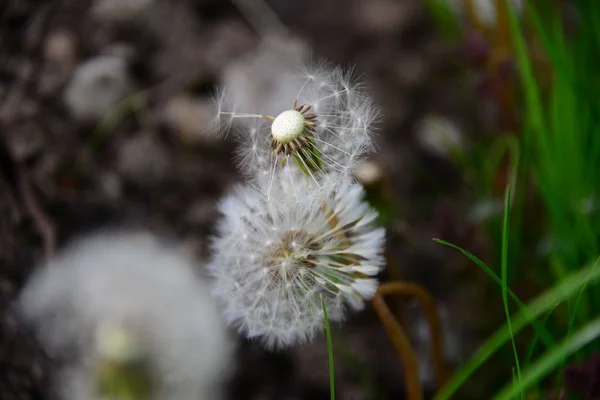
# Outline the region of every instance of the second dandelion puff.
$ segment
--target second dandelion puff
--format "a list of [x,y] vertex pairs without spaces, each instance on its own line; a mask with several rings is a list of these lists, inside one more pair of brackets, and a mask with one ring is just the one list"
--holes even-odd
[[319,295],[324,296],[330,320],[343,321],[346,311],[362,309],[365,300],[373,297],[378,283],[374,277],[384,264],[383,255],[384,230],[376,226],[375,221],[378,214],[363,201],[364,192],[360,185],[345,181],[338,187],[329,186],[312,195],[301,181],[298,185],[298,202],[293,199],[289,184],[276,178],[270,199],[250,187],[239,186],[234,194],[225,199],[221,206],[224,217],[218,227],[218,235],[213,241],[214,261],[209,267],[214,277],[213,291],[224,305],[226,319],[248,338],[259,338],[271,349],[309,341],[325,324]]

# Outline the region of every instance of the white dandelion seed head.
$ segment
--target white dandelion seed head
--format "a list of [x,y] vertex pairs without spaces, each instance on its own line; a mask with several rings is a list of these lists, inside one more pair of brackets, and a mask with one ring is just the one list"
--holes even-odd
[[225,87],[218,102],[222,105],[220,112],[223,124],[232,126],[237,146],[237,160],[241,170],[254,180],[263,171],[276,171],[289,164],[292,169],[303,172],[304,178],[321,182],[326,174],[333,172],[347,176],[351,176],[351,170],[373,147],[373,125],[380,112],[351,72],[322,63],[291,72],[279,74],[272,79],[284,82],[275,86],[257,102],[249,102],[245,99],[246,93],[234,87]]
[[336,185],[329,185],[317,191],[307,190],[308,181],[300,181],[293,187],[280,176],[274,179],[270,197],[248,186],[238,186],[232,194],[224,199],[220,206],[223,216],[217,227],[217,234],[213,241],[213,260],[208,268],[214,277],[213,292],[223,305],[226,320],[246,337],[259,339],[269,348],[279,348],[308,341],[323,328],[324,320],[320,296],[324,297],[330,320],[342,321],[349,310],[362,309],[365,300],[373,297],[378,285],[375,276],[383,266],[384,229],[376,226],[377,213],[363,200],[364,192],[361,186],[346,180]]
[[159,397],[179,400],[220,398],[219,394],[223,379],[227,378],[233,351],[233,344],[207,285],[196,273],[197,263],[184,252],[148,233],[102,232],[79,240],[65,248],[54,259],[38,268],[21,293],[18,304],[20,313],[36,328],[40,340],[51,354],[64,355],[74,351],[75,359],[70,361],[58,379],[61,398],[78,400],[97,398],[94,394],[96,365],[103,360],[117,361],[135,358],[143,353],[156,371]]

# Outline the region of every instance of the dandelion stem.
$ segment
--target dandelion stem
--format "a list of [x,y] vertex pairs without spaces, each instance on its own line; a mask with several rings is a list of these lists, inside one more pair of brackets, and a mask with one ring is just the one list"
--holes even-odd
[[395,281],[381,284],[378,291],[382,296],[389,295],[407,295],[416,298],[419,302],[424,311],[429,325],[432,345],[434,366],[436,378],[436,387],[440,389],[450,376],[449,368],[447,366],[444,359],[444,353],[441,324],[435,301],[426,289],[417,284],[413,283]]
[[396,348],[404,367],[406,391],[408,400],[423,400],[423,389],[420,381],[417,358],[408,338],[406,334],[389,309],[380,293],[377,293],[371,301],[372,306],[376,312],[393,344]]
[[321,302],[323,310],[324,315],[327,338],[329,361],[330,387],[330,399],[335,400],[335,396],[334,363],[332,342],[331,329],[324,297],[320,295]]

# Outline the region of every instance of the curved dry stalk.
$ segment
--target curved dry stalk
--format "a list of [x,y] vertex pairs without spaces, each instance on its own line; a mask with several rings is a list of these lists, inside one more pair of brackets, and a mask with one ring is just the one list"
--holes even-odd
[[[399,293],[395,285],[396,283],[403,287],[403,285],[408,285],[408,289],[412,288],[411,284],[406,284],[398,281],[380,285],[379,289],[371,301],[371,305],[374,309],[397,351],[404,368],[407,400],[423,400],[423,388],[420,379],[418,361],[414,350],[407,335],[385,302],[383,295],[388,294],[410,294],[422,300],[426,298],[425,303],[429,306],[433,301],[433,310],[435,319],[437,323],[435,332],[439,334],[441,328],[433,300],[426,291],[417,285],[413,285],[420,289],[422,293],[415,294],[409,290]],[[326,202],[322,203],[322,211],[333,228],[337,226],[337,218],[333,211],[328,209]],[[342,230],[339,233],[341,241],[350,245],[349,240]],[[436,368],[436,377],[440,377],[439,376]],[[434,333],[434,327],[430,330]]]
[[497,47],[500,48],[510,49],[511,46],[509,14],[508,6],[505,0],[495,0],[495,5],[497,17],[496,22],[496,39]]
[[396,281],[382,283],[378,289],[378,293],[383,296],[388,295],[401,295],[410,296],[417,299],[424,311],[430,330],[434,367],[436,379],[436,388],[438,389],[446,382],[450,375],[450,371],[445,362],[442,329],[440,319],[437,310],[436,304],[434,299],[425,288],[415,283]]
[[405,332],[389,309],[379,291],[370,302],[382,323],[387,333],[394,345],[399,355],[404,368],[407,400],[423,400],[423,390],[419,375],[418,363],[416,355]]

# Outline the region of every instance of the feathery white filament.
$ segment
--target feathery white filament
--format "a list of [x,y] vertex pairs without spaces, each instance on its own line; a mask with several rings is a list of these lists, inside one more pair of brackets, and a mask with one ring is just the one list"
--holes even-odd
[[208,268],[214,278],[213,293],[223,303],[226,320],[249,338],[258,338],[270,348],[278,348],[307,341],[322,329],[324,321],[319,295],[324,296],[330,319],[335,322],[343,320],[348,309],[362,309],[365,300],[373,296],[377,287],[376,275],[384,263],[382,252],[385,230],[376,227],[377,213],[363,201],[364,192],[361,186],[343,179],[339,186],[327,185],[316,191],[307,190],[308,179],[291,183],[279,173],[273,178],[270,198],[249,187],[240,186],[220,206],[223,217],[218,226],[218,232],[213,241],[214,258]]

